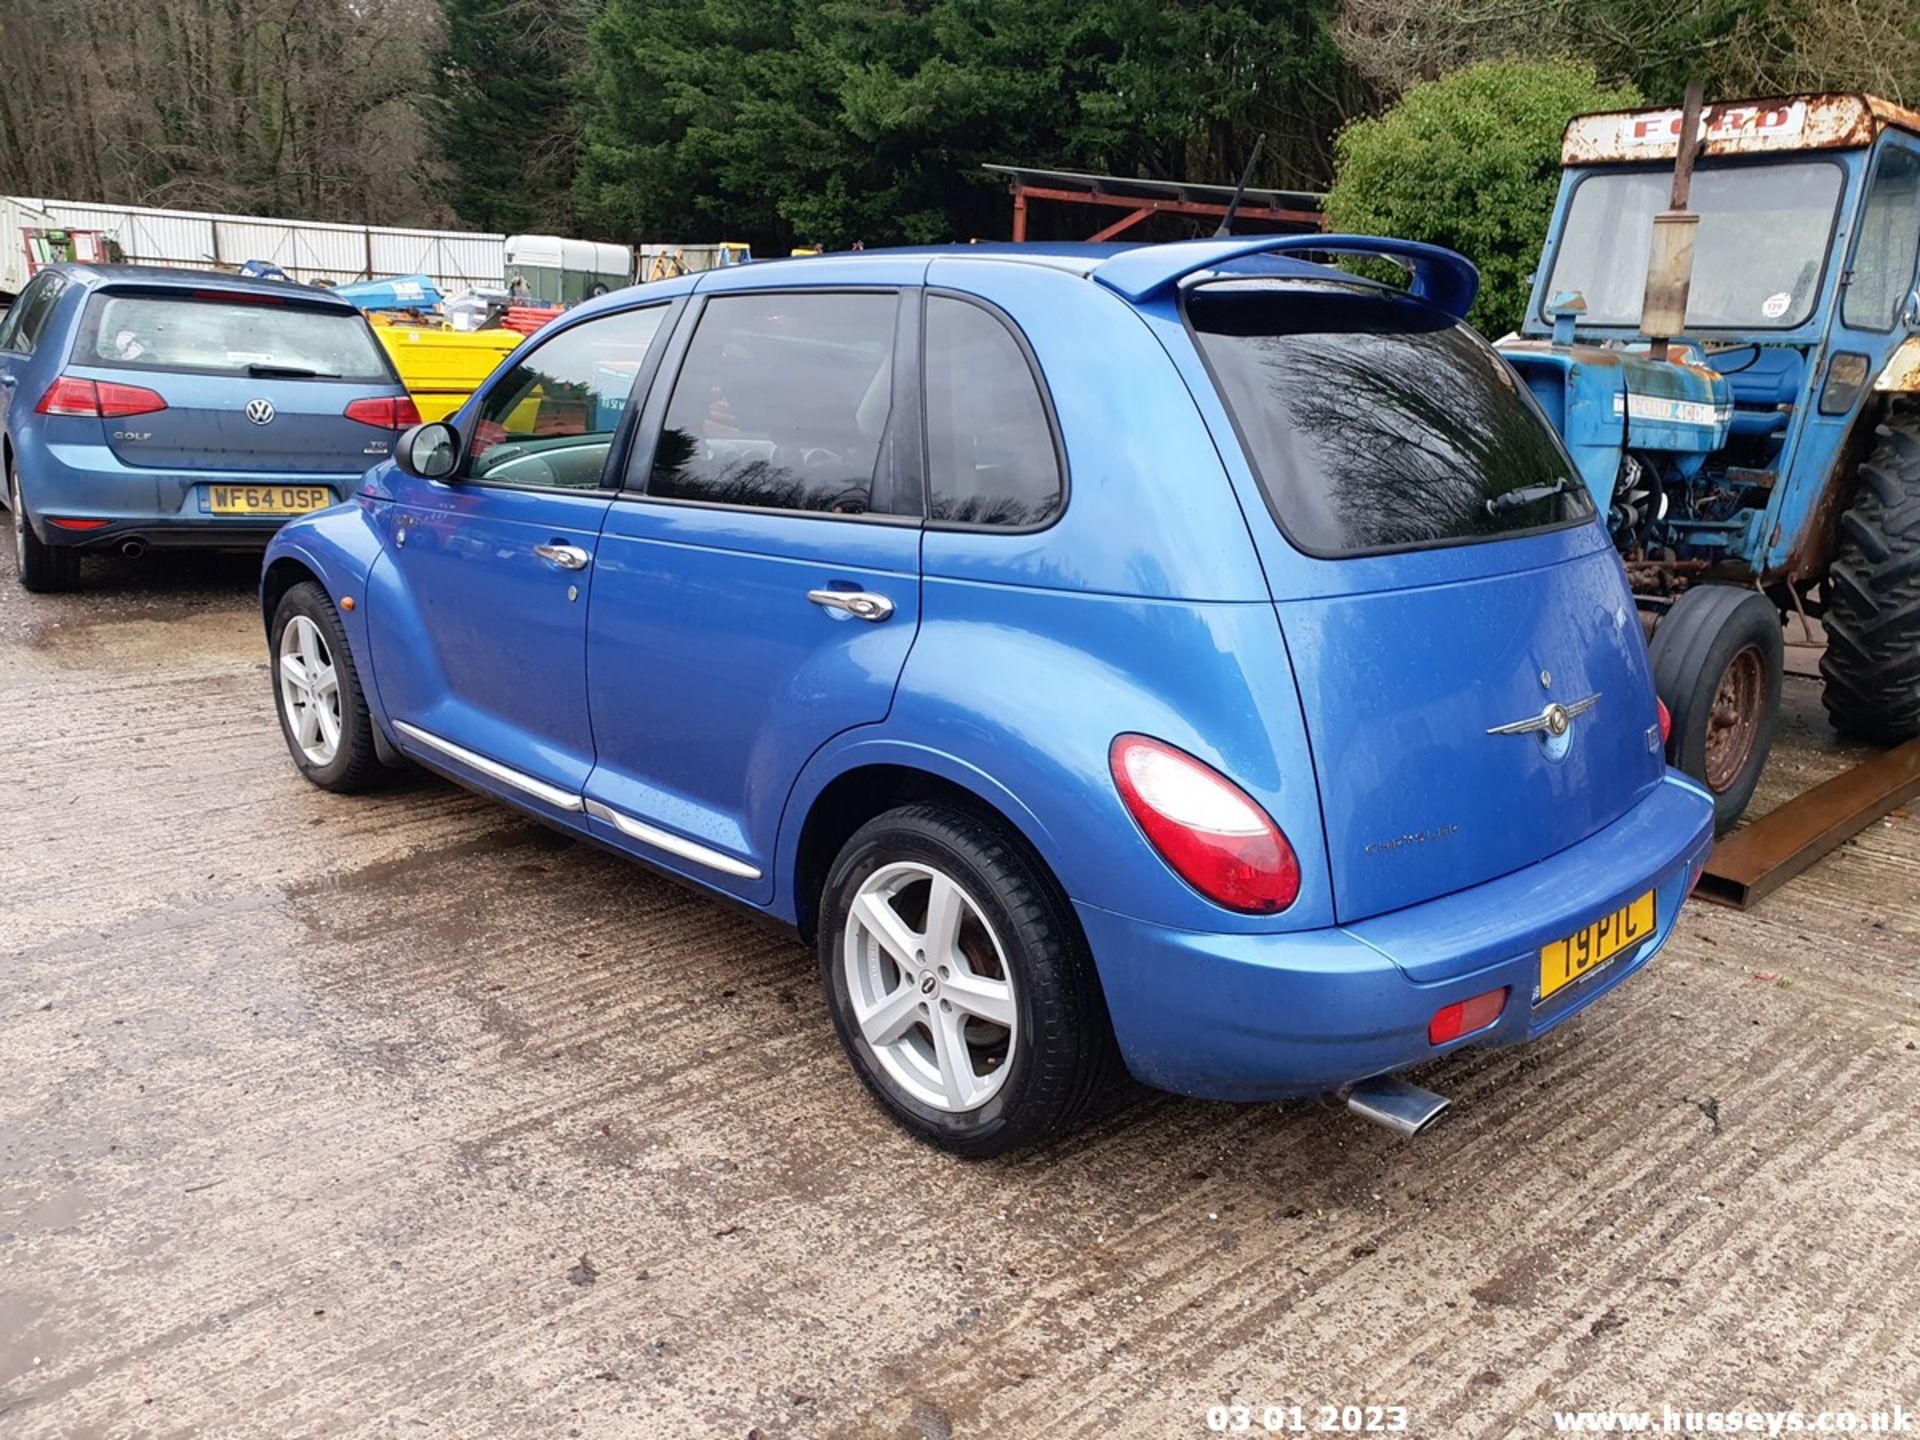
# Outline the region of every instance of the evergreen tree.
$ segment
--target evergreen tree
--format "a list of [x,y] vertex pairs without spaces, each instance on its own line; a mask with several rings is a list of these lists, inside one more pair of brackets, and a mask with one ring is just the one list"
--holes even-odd
[[569,234],[577,225],[571,193],[579,138],[573,113],[575,68],[585,59],[585,34],[595,8],[594,0],[443,0],[444,42],[435,64],[440,82],[430,115],[449,169],[446,197],[463,221],[484,230]]
[[1269,135],[1264,183],[1314,187],[1330,175],[1329,137],[1359,94],[1327,32],[1333,0],[1218,0],[1192,7],[1141,0],[607,0],[590,32],[591,76],[582,107],[584,142],[577,193],[588,218],[628,239],[747,240],[775,252],[795,243],[876,244],[1005,236],[1010,214],[1003,187],[979,166],[996,161],[1217,182],[1234,180],[1259,133]]

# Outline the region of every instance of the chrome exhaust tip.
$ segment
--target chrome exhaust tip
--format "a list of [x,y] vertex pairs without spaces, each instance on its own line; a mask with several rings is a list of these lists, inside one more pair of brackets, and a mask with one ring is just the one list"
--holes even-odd
[[1348,1109],[1357,1115],[1407,1138],[1412,1138],[1424,1133],[1449,1107],[1451,1102],[1442,1096],[1391,1076],[1378,1076],[1355,1083],[1341,1092]]
[[129,538],[119,546],[120,553],[127,558],[137,558],[144,554],[147,547],[144,542],[136,538]]

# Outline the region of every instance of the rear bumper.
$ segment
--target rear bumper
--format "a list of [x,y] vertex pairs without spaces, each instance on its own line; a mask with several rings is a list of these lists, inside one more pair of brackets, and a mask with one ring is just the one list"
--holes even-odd
[[[1630,813],[1581,844],[1512,875],[1352,926],[1286,934],[1209,934],[1172,930],[1082,904],[1076,906],[1101,976],[1117,1036],[1130,1070],[1142,1082],[1177,1093],[1223,1099],[1273,1099],[1330,1092],[1358,1080],[1417,1064],[1464,1046],[1524,1044],[1563,1022],[1641,969],[1664,944],[1711,844],[1713,806],[1703,790],[1671,771]],[[1649,889],[1656,891],[1657,928],[1649,938],[1535,1006],[1540,948],[1623,906]],[[1428,1043],[1427,1026],[1436,1010],[1505,985],[1507,1005],[1493,1026],[1436,1048]]]
[[[210,485],[325,487],[336,504],[355,492],[364,473],[217,471],[179,471],[125,467],[105,445],[41,444],[20,456],[20,471],[35,532],[44,544],[91,550],[121,548],[133,540],[149,546],[255,549],[263,546],[288,517],[212,514],[206,493]],[[49,522],[58,519],[106,522],[94,529],[69,529]]]

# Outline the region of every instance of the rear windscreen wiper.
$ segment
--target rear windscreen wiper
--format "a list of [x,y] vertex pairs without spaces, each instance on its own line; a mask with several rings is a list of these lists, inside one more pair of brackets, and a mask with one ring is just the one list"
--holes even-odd
[[1485,501],[1487,513],[1494,516],[1551,498],[1566,492],[1572,483],[1568,477],[1563,476],[1548,484],[1521,488],[1506,492]]
[[257,378],[339,378],[337,372],[324,372],[306,367],[257,362],[251,362],[246,367],[250,376]]

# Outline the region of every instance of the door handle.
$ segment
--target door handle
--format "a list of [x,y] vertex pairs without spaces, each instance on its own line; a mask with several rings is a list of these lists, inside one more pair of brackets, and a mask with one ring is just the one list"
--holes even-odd
[[590,554],[582,548],[562,543],[536,545],[532,548],[536,556],[561,569],[576,571],[585,568],[590,561]]
[[820,588],[811,590],[806,594],[809,601],[824,608],[840,611],[859,619],[876,623],[888,619],[895,611],[894,603],[886,596],[866,591],[848,591]]

